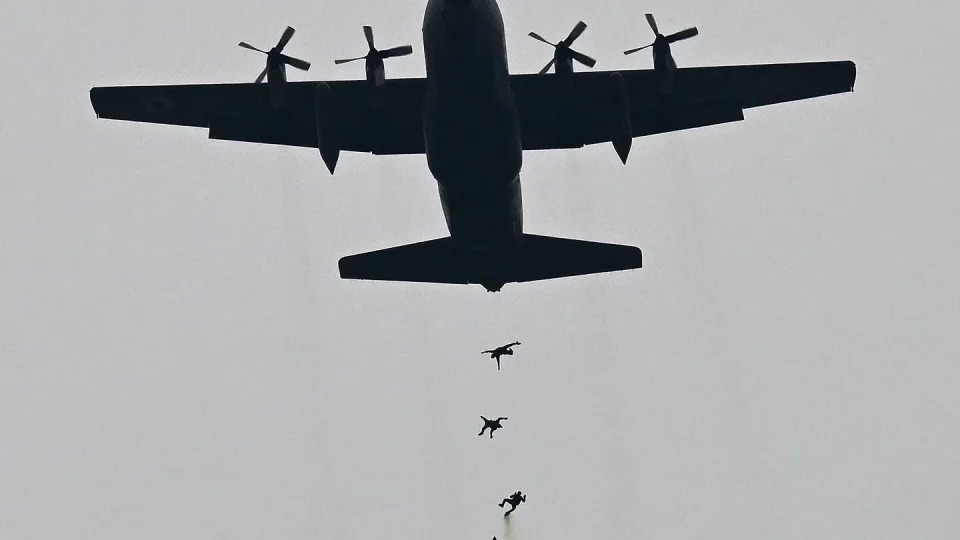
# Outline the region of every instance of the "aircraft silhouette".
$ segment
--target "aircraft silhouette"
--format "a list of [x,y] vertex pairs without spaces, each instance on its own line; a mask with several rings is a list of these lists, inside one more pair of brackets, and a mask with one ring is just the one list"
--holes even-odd
[[[428,168],[438,183],[440,203],[450,236],[341,258],[339,267],[341,278],[419,282],[478,284],[497,292],[504,284],[640,268],[643,254],[636,247],[528,234],[523,228],[520,174],[523,151],[575,148],[609,142],[625,164],[634,138],[743,120],[744,109],[851,91],[857,74],[851,61],[677,68],[663,45],[692,35],[692,29],[661,38],[651,17],[647,18],[661,45],[654,41],[654,70],[573,71],[574,61],[591,67],[596,61],[570,48],[587,27],[581,20],[561,43],[553,44],[534,33],[530,35],[553,46],[555,73],[511,74],[508,70],[503,21],[496,0],[427,0],[422,28],[426,75],[418,78],[386,79],[382,69],[383,57],[408,54],[407,47],[376,51],[369,30],[368,79],[290,82],[285,78],[284,65],[306,69],[309,64],[280,53],[292,34],[291,28],[271,52],[244,46],[267,54],[267,83],[99,87],[91,89],[91,102],[98,117],[206,128],[210,138],[316,148],[331,174],[342,151],[388,154],[425,154]],[[598,189],[593,181],[585,189]]]

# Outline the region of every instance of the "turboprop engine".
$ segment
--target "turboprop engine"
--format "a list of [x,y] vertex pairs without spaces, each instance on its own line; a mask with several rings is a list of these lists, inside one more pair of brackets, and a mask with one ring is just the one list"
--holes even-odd
[[294,28],[287,26],[276,46],[268,51],[264,51],[245,42],[239,42],[239,46],[247,49],[256,51],[267,55],[266,66],[256,79],[254,83],[261,83],[266,77],[269,88],[272,106],[277,109],[282,108],[285,91],[286,75],[285,66],[289,65],[295,68],[307,71],[310,67],[310,63],[305,61],[282,54],[284,48],[293,36],[295,32]]
[[548,72],[551,67],[555,67],[555,73],[562,75],[569,75],[573,73],[573,60],[591,68],[595,66],[596,60],[571,48],[572,43],[584,32],[587,26],[584,22],[580,21],[565,39],[555,44],[548,41],[535,32],[530,32],[528,35],[533,38],[554,47],[554,54],[553,59],[544,66],[538,74],[544,74]]
[[658,80],[661,93],[668,94],[672,92],[673,86],[673,76],[677,66],[672,56],[670,48],[670,44],[699,35],[696,27],[688,28],[667,36],[662,35],[659,31],[653,15],[648,13],[644,16],[656,36],[653,43],[640,47],[624,51],[624,55],[629,55],[647,48],[652,48],[654,68]]
[[383,60],[388,58],[404,56],[412,54],[413,50],[412,46],[408,45],[395,47],[384,50],[378,50],[374,44],[374,36],[372,27],[368,26],[363,26],[363,30],[369,49],[366,55],[353,58],[335,60],[335,64],[339,65],[365,59],[366,80],[374,87],[379,89],[386,81],[384,64]]

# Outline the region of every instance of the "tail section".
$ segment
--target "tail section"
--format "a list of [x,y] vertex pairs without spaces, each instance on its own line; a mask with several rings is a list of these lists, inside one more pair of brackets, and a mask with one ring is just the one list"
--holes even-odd
[[343,279],[355,279],[464,284],[476,283],[483,285],[488,291],[498,291],[505,283],[543,280],[571,276],[640,268],[642,264],[641,249],[630,246],[524,234],[517,245],[495,250],[468,250],[455,245],[451,238],[443,238],[345,257],[339,261],[340,274]]

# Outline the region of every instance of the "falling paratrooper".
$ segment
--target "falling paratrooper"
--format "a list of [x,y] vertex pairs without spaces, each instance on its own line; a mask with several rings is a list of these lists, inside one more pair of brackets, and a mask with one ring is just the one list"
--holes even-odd
[[501,346],[491,350],[482,351],[481,355],[482,354],[490,354],[491,358],[495,359],[497,363],[497,368],[499,372],[500,369],[500,357],[504,355],[513,355],[514,353],[512,347],[522,344],[519,342],[514,342],[509,344]]

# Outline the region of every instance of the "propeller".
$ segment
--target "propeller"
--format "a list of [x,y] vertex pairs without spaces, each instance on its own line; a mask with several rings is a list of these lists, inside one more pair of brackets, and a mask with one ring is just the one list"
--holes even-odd
[[693,37],[699,34],[696,27],[688,28],[667,36],[662,35],[659,31],[653,15],[648,13],[645,17],[656,36],[653,43],[640,47],[624,51],[624,55],[628,55],[650,47],[654,47],[655,51],[659,50],[664,47],[669,51],[669,45],[676,42]]
[[267,65],[264,69],[258,76],[255,82],[258,83],[262,82],[267,75],[270,68],[278,63],[281,65],[289,65],[295,68],[306,71],[310,68],[310,63],[305,61],[282,54],[282,51],[296,32],[293,28],[288,26],[283,33],[277,44],[269,51],[264,51],[245,42],[240,42],[238,45],[243,48],[259,52],[267,55]]
[[384,59],[388,58],[404,56],[412,54],[413,50],[412,46],[408,45],[395,47],[383,50],[378,50],[374,44],[374,36],[372,27],[368,26],[363,26],[363,30],[369,49],[367,54],[359,57],[344,59],[338,59],[333,62],[338,65],[352,62],[360,60],[366,60],[366,69],[368,73],[368,77],[382,69]]
[[556,44],[550,42],[534,32],[531,32],[527,35],[537,40],[550,45],[555,48],[554,58],[538,73],[543,74],[547,72],[554,64],[558,64],[558,69],[560,69],[559,64],[567,64],[572,66],[570,59],[575,60],[584,65],[591,68],[596,64],[596,60],[586,55],[569,48],[572,44],[587,28],[586,24],[580,21],[565,39]]

